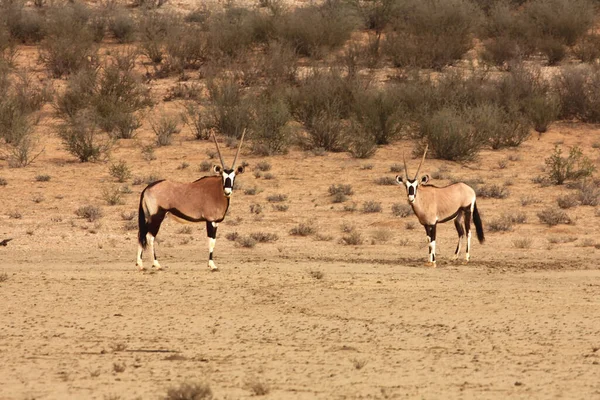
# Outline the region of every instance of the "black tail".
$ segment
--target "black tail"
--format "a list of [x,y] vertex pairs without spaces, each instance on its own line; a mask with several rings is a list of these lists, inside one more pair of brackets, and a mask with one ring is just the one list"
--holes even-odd
[[485,239],[483,229],[481,218],[477,208],[476,203],[474,204],[473,217],[473,221],[475,225],[476,229],[477,236],[480,243],[484,243]]
[[146,189],[144,189],[141,194],[140,197],[139,209],[138,222],[139,231],[138,232],[138,241],[144,250],[147,245],[147,240],[148,226],[146,222],[146,218],[143,206],[143,202],[144,196]]

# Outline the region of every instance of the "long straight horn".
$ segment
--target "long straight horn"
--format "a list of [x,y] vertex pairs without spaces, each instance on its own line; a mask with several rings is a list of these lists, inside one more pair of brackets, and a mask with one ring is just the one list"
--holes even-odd
[[231,168],[234,169],[235,169],[235,166],[237,158],[241,149],[241,148],[245,133],[246,133],[246,129],[244,129],[241,137],[240,141],[235,157]]
[[405,174],[407,181],[409,178],[408,173],[407,166],[405,158],[405,155],[403,151],[403,156],[404,168]]
[[217,150],[221,163],[223,169],[225,169],[226,168],[224,162],[223,158],[221,154],[220,150],[216,137],[215,133],[213,131],[213,137]]
[[421,167],[425,159],[428,148],[428,143],[425,148],[423,156],[421,161],[417,169],[417,171],[415,175],[415,180],[418,179],[418,175]]

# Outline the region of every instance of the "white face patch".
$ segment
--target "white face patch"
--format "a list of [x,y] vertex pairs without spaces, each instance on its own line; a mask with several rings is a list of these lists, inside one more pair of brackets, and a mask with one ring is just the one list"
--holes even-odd
[[408,199],[410,203],[414,203],[418,184],[417,180],[413,182],[406,181],[405,183],[407,190]]
[[231,173],[227,173],[223,170],[222,174],[224,185],[224,194],[228,197],[232,194],[235,176],[235,171],[229,172]]

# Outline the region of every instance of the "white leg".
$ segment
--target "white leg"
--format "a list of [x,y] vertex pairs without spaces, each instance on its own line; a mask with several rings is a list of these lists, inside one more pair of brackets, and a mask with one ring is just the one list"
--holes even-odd
[[143,263],[142,259],[143,249],[142,245],[138,243],[138,248],[136,265],[140,270],[144,270]]
[[434,240],[429,243],[429,262],[431,263],[435,263],[435,253],[436,241]]
[[213,253],[216,243],[216,239],[209,236],[208,240],[209,254],[209,258],[208,265],[211,270],[217,270],[217,267],[214,262],[212,258],[213,257]]
[[466,258],[465,258],[467,262],[469,261],[470,257],[471,239],[471,231],[469,231],[467,235],[467,241],[466,254]]
[[154,244],[155,237],[150,234],[147,235],[148,241],[148,245],[151,256],[152,262],[153,260],[152,266],[156,268],[157,269],[162,269],[157,259],[156,258]]

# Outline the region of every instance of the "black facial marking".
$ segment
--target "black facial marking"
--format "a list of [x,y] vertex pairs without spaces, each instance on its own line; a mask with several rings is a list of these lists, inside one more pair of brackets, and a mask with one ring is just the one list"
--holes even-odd
[[232,182],[231,178],[227,177],[225,180],[224,187],[227,188],[232,188]]
[[413,196],[415,195],[415,190],[414,186],[409,186],[408,189],[408,195]]

